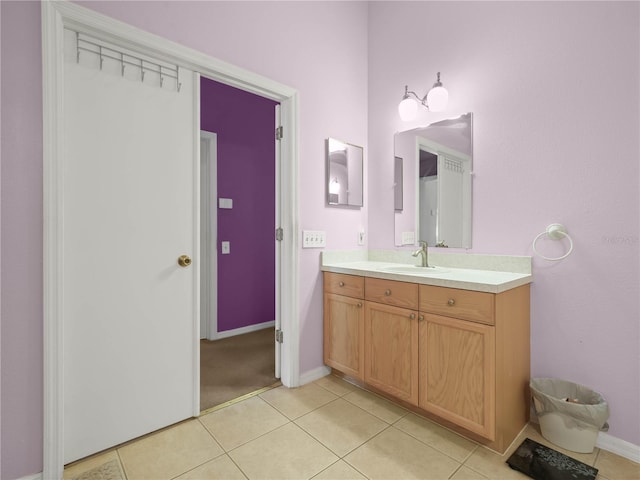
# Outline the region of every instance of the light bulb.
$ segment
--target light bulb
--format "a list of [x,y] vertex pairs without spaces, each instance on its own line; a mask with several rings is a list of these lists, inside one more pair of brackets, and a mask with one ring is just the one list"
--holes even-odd
[[427,104],[430,111],[435,112],[440,112],[445,110],[447,106],[448,100],[448,91],[444,87],[440,86],[435,86],[427,93]]
[[417,114],[418,106],[417,102],[413,99],[406,96],[398,105],[398,109],[401,120],[405,121],[409,121],[414,119]]

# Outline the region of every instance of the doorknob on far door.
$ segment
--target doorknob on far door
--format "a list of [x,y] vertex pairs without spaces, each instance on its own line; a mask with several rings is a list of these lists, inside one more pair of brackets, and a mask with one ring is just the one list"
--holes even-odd
[[186,267],[190,266],[192,262],[191,258],[187,255],[181,255],[178,259],[178,264],[182,267]]

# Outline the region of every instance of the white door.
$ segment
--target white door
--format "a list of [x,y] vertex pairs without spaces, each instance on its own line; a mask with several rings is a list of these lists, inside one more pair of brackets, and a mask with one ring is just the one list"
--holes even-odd
[[[148,72],[143,81],[131,66],[122,77],[118,61],[105,59],[102,70],[95,64],[97,55],[83,52],[77,65],[74,56],[65,58],[64,87],[65,153],[62,160],[63,189],[61,225],[64,230],[62,248],[64,391],[64,463],[69,462],[190,417],[198,410],[198,250],[199,178],[197,151],[197,121],[194,114],[194,73],[180,70],[181,89],[166,78],[163,85]],[[185,268],[177,264],[180,255],[192,257],[193,263]]]

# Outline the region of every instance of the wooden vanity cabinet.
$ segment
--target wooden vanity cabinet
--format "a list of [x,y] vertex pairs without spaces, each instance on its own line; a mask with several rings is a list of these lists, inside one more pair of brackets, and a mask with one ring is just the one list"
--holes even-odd
[[529,284],[497,294],[425,285],[420,285],[420,325],[419,329],[420,375],[419,405],[422,409],[490,441],[489,445],[502,453],[528,421],[529,404],[527,390],[530,372]]
[[364,381],[364,281],[363,277],[324,272],[324,295],[323,356],[325,364],[357,379]]
[[500,452],[504,452],[528,421],[529,402],[527,390],[530,371],[529,284],[497,294],[325,272],[324,355],[326,364],[416,408],[420,412],[443,423]]
[[490,440],[495,440],[495,411],[494,407],[495,377],[495,336],[494,327],[478,323],[426,313],[422,315],[419,329],[420,373],[420,383],[419,406],[424,409]]
[[370,278],[365,278],[365,382],[404,401],[418,406],[418,385],[419,374],[418,351],[418,289],[416,284]]
[[417,311],[371,302],[365,302],[365,382],[398,398],[418,406],[418,378],[419,374],[418,351],[418,330]]

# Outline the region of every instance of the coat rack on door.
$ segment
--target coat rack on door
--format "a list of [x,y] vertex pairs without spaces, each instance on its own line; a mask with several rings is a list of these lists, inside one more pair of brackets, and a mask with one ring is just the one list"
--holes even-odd
[[180,93],[181,85],[179,74],[179,65],[173,65],[167,66],[129,53],[125,53],[114,48],[97,42],[97,40],[88,38],[79,32],[74,32],[76,36],[76,61],[80,63],[80,56],[81,52],[86,52],[99,56],[100,68],[102,71],[104,59],[111,59],[121,64],[121,75],[125,76],[125,68],[128,66],[136,68],[140,71],[140,76],[141,82],[144,82],[146,73],[151,73],[158,76],[161,89],[166,78],[174,79],[176,83],[176,91]]

